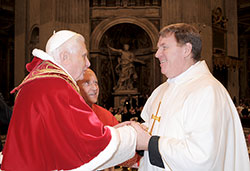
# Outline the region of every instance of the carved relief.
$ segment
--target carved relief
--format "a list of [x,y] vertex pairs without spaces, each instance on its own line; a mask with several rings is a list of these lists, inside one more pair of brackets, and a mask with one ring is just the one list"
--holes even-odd
[[229,59],[227,56],[226,45],[227,40],[226,37],[226,31],[227,33],[226,26],[227,20],[225,16],[223,15],[222,8],[218,7],[212,11],[212,17],[213,35],[213,61],[214,65],[216,68],[220,68],[227,67]]
[[223,29],[226,29],[226,25],[228,20],[223,14],[222,8],[218,7],[212,11],[212,22],[213,26]]

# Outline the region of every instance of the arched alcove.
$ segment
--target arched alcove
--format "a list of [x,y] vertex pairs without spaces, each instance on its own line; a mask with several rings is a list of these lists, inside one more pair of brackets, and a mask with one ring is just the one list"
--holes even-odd
[[116,19],[108,19],[100,23],[94,30],[91,36],[90,47],[90,58],[92,66],[90,67],[96,72],[99,81],[100,89],[99,103],[102,105],[107,105],[106,107],[112,106],[114,103],[114,88],[119,78],[119,76],[116,71],[116,67],[121,54],[109,51],[107,47],[108,43],[112,47],[116,49],[123,49],[123,44],[128,44],[130,47],[129,51],[135,54],[136,59],[142,60],[146,64],[134,63],[135,67],[135,72],[137,73],[138,77],[134,85],[134,87],[138,90],[138,94],[143,95],[150,94],[153,87],[154,89],[155,73],[160,71],[156,66],[156,61],[154,57],[154,53],[156,48],[156,44],[158,39],[158,32],[154,25],[148,21],[144,19],[132,18],[118,18]]
[[27,63],[31,61],[32,59],[32,51],[33,49],[38,47],[39,43],[39,27],[36,25],[34,25],[31,30],[30,35],[29,43],[28,48],[28,53],[29,53],[26,58],[25,63]]
[[122,49],[124,44],[128,44],[130,47],[130,51],[138,51],[138,50],[142,51],[142,49],[147,49],[152,51],[152,42],[148,34],[142,28],[137,25],[129,23],[121,23],[115,25],[111,27],[105,32],[100,40],[98,49],[101,51],[107,49],[107,44],[115,48]]
[[158,38],[158,31],[156,27],[149,21],[148,20],[143,18],[129,17],[130,18],[124,17],[120,17],[116,18],[111,18],[104,20],[100,23],[96,27],[91,35],[90,45],[90,49],[93,53],[94,52],[98,51],[98,48],[102,37],[107,30],[115,25],[123,23],[127,23],[136,25],[140,27],[147,33],[151,40],[152,44],[152,49],[156,49],[157,42]]

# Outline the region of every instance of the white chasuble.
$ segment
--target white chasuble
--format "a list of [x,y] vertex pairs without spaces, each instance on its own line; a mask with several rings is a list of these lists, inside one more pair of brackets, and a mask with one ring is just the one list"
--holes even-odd
[[[150,131],[152,126],[152,135],[160,136],[159,143],[159,152],[161,155],[165,169],[151,165],[147,151],[144,152],[144,156],[141,160],[139,170],[148,171],[168,170],[179,171],[215,171],[250,171],[249,159],[246,144],[238,113],[227,91],[210,73],[204,60],[195,64],[182,74],[174,78],[168,80],[157,88],[154,91],[147,101],[141,115]],[[160,101],[161,103],[157,116],[161,117],[160,121],[155,121],[153,126],[152,114],[155,115]]]

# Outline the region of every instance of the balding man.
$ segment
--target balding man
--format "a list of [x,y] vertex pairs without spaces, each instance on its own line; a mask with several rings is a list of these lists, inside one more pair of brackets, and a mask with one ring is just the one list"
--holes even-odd
[[35,57],[32,62],[27,65],[27,69],[30,73],[19,86],[15,88],[12,92],[17,92],[13,113],[8,132],[6,142],[4,147],[2,169],[8,171],[40,171],[63,170],[86,171],[105,168],[118,164],[134,156],[136,143],[136,131],[130,126],[121,127],[116,129],[112,127],[104,127],[91,108],[85,102],[81,96],[76,81],[83,79],[83,74],[90,65],[87,55],[87,51],[84,38],[80,34],[67,30],[63,30],[53,34],[48,41],[46,47],[46,52],[36,49],[32,51]]
[[88,68],[85,72],[84,74],[84,78],[81,80],[77,81],[78,87],[79,85],[80,91],[82,96],[86,102],[92,109],[96,114],[100,120],[104,125],[113,126],[118,124],[119,123],[116,119],[112,114],[112,113],[107,110],[104,108],[96,104],[98,99],[99,93],[99,88],[98,81],[96,75],[92,70]]
[[[80,89],[80,92],[86,103],[90,106],[102,123],[106,126],[114,126],[118,124],[119,123],[116,119],[112,114],[112,113],[107,110],[104,108],[96,104],[98,100],[99,92],[99,88],[98,81],[96,75],[93,70],[92,71],[89,67],[85,72],[82,80],[77,81],[77,83]],[[111,167],[113,168],[105,169],[105,171],[109,171],[114,170],[114,167]]]

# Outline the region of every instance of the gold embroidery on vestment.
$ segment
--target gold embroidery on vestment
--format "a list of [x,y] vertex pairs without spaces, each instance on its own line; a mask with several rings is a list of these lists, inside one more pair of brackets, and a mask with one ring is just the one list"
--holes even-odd
[[[51,77],[56,78],[60,78],[66,81],[67,82],[80,94],[80,90],[79,88],[72,78],[64,71],[59,67],[54,64],[47,61],[43,61],[40,65],[45,65],[45,67],[41,69],[37,69],[33,71],[28,75],[25,78],[20,85],[31,81],[38,78],[49,78]],[[19,89],[16,95],[15,100],[18,94],[20,89]]]

